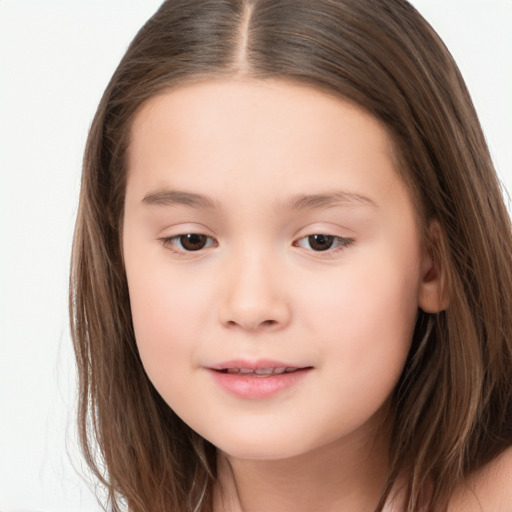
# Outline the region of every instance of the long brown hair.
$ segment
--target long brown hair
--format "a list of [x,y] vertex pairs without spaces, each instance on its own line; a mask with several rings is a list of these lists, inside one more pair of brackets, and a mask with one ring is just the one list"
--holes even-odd
[[182,83],[216,76],[243,76],[257,79],[278,78],[298,82],[332,92],[357,104],[386,124],[399,153],[399,171],[410,189],[424,226],[433,218],[441,228],[432,248],[442,270],[451,301],[447,310],[434,316],[420,312],[411,352],[392,399],[392,437],[389,474],[379,511],[400,475],[406,475],[406,511],[443,510],[454,488],[468,475],[512,444],[512,239],[509,219],[478,118],[455,62],[435,32],[406,0],[167,0],[138,33],[108,85],[94,119],[85,152],[80,201],[73,250],[70,299],[71,323],[79,377],[78,427],[86,460],[108,491],[109,507],[116,512],[126,504],[131,512],[209,512],[215,476],[215,448],[185,425],[160,397],[145,374],[136,348],[120,244],[126,169],[126,154],[133,118],[146,99]]

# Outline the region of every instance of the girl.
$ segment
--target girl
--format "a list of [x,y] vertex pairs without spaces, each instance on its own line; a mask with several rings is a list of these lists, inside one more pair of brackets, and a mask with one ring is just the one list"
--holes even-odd
[[107,88],[92,126],[85,156],[71,277],[71,317],[80,381],[79,427],[86,460],[107,489],[111,510],[148,511],[438,511],[509,510],[511,497],[512,387],[512,239],[509,219],[476,114],[454,61],[433,30],[405,0],[167,0],[136,36]]

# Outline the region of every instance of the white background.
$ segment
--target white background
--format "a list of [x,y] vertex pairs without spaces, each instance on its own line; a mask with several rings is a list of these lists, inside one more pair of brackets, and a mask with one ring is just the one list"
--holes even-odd
[[[73,467],[81,464],[73,435],[74,425],[75,377],[67,319],[67,283],[71,240],[79,186],[81,159],[88,128],[101,95],[114,69],[136,31],[160,4],[160,0],[94,0],[80,2],[68,0],[0,0],[0,511],[96,512],[100,510],[90,489]],[[414,0],[414,4],[441,35],[458,62],[478,110],[499,173],[508,190],[512,190],[512,0]]]

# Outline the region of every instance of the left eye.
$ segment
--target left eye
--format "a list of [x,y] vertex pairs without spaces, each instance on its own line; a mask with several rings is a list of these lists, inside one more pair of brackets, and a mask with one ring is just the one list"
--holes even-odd
[[310,249],[316,252],[323,252],[340,247],[347,246],[352,242],[350,239],[324,234],[314,234],[297,240],[296,245],[306,249]]
[[187,233],[164,239],[165,245],[169,246],[173,249],[179,252],[192,252],[207,248],[216,245],[216,242],[210,237],[206,235],[198,233]]

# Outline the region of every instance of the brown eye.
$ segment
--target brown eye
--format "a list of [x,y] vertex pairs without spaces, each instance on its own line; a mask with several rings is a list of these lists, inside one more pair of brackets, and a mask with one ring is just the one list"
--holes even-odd
[[181,246],[184,250],[189,251],[197,251],[203,249],[207,245],[209,237],[202,234],[192,233],[190,234],[180,235],[178,239]]
[[199,233],[187,233],[169,237],[163,237],[159,239],[163,246],[178,255],[184,255],[187,253],[197,252],[218,246],[217,241],[212,237]]
[[317,233],[299,239],[294,242],[293,245],[313,252],[319,253],[324,252],[328,255],[334,255],[355,243],[353,239],[340,237],[339,236]]
[[333,245],[335,238],[334,236],[330,235],[319,234],[315,234],[308,237],[308,242],[310,247],[315,251],[325,251],[331,248]]

